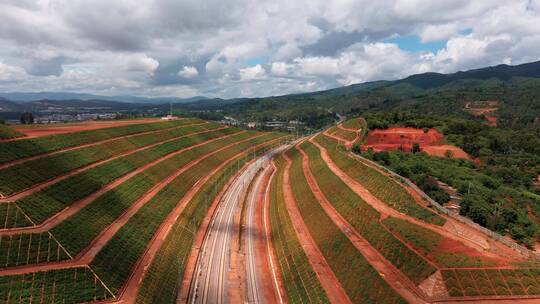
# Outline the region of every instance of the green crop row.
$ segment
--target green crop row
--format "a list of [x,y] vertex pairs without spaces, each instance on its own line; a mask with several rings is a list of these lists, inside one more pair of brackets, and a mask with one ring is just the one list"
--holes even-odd
[[0,193],[6,195],[10,195],[39,183],[52,179],[68,172],[118,155],[124,153],[153,144],[180,136],[185,133],[185,129],[190,130],[203,130],[205,129],[197,126],[187,126],[169,130],[156,131],[152,133],[148,134],[135,135],[130,137],[117,139],[112,141],[74,150],[66,151],[17,164],[0,170],[0,180],[4,181],[0,186]]
[[285,205],[285,200],[283,190],[283,178],[285,163],[283,156],[279,155],[275,160],[277,170],[271,183],[270,202],[269,214],[270,218],[272,242],[280,270],[282,281],[287,293],[288,299],[290,303],[328,303],[329,301],[320,283],[305,254],[297,236]]
[[34,223],[39,224],[42,222],[75,202],[84,198],[116,179],[144,165],[176,151],[207,140],[212,139],[239,131],[231,128],[207,132],[188,136],[189,134],[200,131],[200,127],[186,128],[184,132],[184,137],[147,149],[125,156],[121,157],[76,174],[47,187],[24,198],[17,201],[18,206],[31,218]]
[[309,155],[309,163],[310,169],[315,178],[318,185],[325,196],[336,209],[354,228],[359,233],[378,251],[416,284],[420,283],[437,270],[423,258],[405,245],[391,233],[386,230],[379,220],[380,214],[368,204],[345,184],[342,180],[331,171],[323,160],[318,149],[311,143],[307,141],[300,146]]
[[92,271],[87,266],[78,268],[64,269],[30,273],[21,275],[4,276],[0,277],[0,302],[8,304],[26,303],[30,304],[51,303],[63,303],[67,304],[88,302],[93,301],[111,299],[112,295],[105,288]]
[[441,235],[428,229],[402,219],[392,217],[388,217],[383,221],[384,225],[394,233],[400,236],[412,244],[416,248],[421,250],[426,253],[429,253],[435,250],[439,245],[443,239]]
[[[64,248],[74,256],[78,254],[104,229],[109,225],[138,199],[156,184],[190,161],[224,146],[250,137],[254,134],[246,132],[234,135],[178,154],[132,177],[117,187],[108,191],[51,230],[58,241],[65,246]],[[19,252],[11,248],[19,248],[19,238],[32,239],[34,243],[21,247],[23,251],[36,258],[26,259],[17,259],[17,265],[38,263],[44,260],[38,256],[37,252],[47,250],[47,247],[34,245],[45,234],[39,233],[8,236],[3,236],[5,245],[0,244],[0,257],[8,256],[13,258],[19,256]],[[13,263],[5,263],[5,265],[0,262],[0,267],[14,266]],[[62,259],[67,259],[64,254]]]
[[511,295],[516,296],[536,296],[540,295],[540,269],[476,269],[470,270],[457,269],[453,270],[442,270],[443,278],[450,296],[454,297],[471,296],[507,296]]
[[338,145],[337,141],[328,137],[323,135],[318,135],[315,139],[317,143],[326,148],[333,162],[342,170],[352,178],[364,186],[366,189],[380,200],[398,211],[427,222],[442,226],[446,220],[434,212],[420,206],[410,194],[400,185],[396,181],[348,155]]
[[153,131],[200,122],[203,120],[195,119],[185,119],[181,120],[165,122],[147,123],[108,128],[47,136],[0,143],[0,165],[12,161],[42,154],[62,149],[123,136],[131,135],[144,132]]
[[[332,269],[347,294],[353,303],[406,303],[403,299],[389,286],[343,233],[339,229],[328,216],[317,201],[308,184],[302,169],[302,157],[294,147],[286,153],[293,161],[291,168],[291,184],[296,202],[302,217],[317,245]],[[359,282],[369,282],[369,284],[359,284]]]
[[46,232],[45,233],[10,235],[4,235],[0,236],[0,268],[12,267],[16,266],[48,262],[55,262],[69,259],[69,257],[65,251],[53,237],[50,233]]
[[276,138],[281,135],[270,133],[235,145],[205,159],[179,176],[160,191],[133,216],[106,245],[95,258],[91,266],[113,291],[117,292],[128,277],[133,267],[146,247],[148,243],[166,217],[195,183],[208,174],[215,168],[235,155],[248,149],[254,145],[260,144]]
[[20,137],[24,136],[25,135],[8,126],[2,123],[0,123],[0,140],[17,138]]
[[15,203],[0,203],[0,229],[19,227],[31,226],[32,224],[30,221],[17,206]]
[[[232,175],[245,163],[255,156],[250,152],[223,167],[206,182],[190,201],[170,231],[161,247],[154,258],[143,281],[137,297],[137,303],[175,303],[178,295],[178,289],[185,270],[185,264],[192,248],[195,233],[199,228],[208,211],[210,204]],[[257,149],[255,155],[264,153],[271,146],[264,146]]]

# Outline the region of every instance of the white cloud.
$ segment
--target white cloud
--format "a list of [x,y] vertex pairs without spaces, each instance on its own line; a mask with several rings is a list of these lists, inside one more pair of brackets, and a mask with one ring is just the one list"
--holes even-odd
[[[0,28],[0,90],[77,90],[95,93],[125,93],[156,95],[159,90],[173,94],[200,94],[221,97],[282,94],[317,89],[322,89],[355,82],[397,78],[424,71],[451,72],[505,62],[516,64],[540,59],[537,51],[540,45],[540,0],[439,0],[345,0],[325,1],[321,0],[275,1],[233,0],[224,2],[216,0],[142,0],[138,1],[82,0],[6,0],[0,2],[0,18],[3,22]],[[395,45],[381,42],[399,35],[418,35],[423,42],[447,41],[444,48],[436,52],[407,52]],[[264,64],[251,67],[247,62],[254,58],[265,58]]]
[[197,68],[196,68],[192,66],[185,66],[176,74],[180,77],[187,78],[193,78],[198,76],[199,74]]
[[259,64],[255,65],[256,66],[240,69],[240,78],[242,81],[246,81],[260,79],[264,77],[265,77],[266,73],[265,69]]
[[3,63],[0,60],[0,82],[8,82],[21,81],[25,79],[27,75],[23,69],[19,67],[13,66]]

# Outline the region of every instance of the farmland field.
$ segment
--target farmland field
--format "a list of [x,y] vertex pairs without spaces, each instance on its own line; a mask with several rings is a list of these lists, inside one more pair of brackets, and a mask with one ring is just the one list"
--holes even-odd
[[[183,119],[178,121],[141,124],[24,139],[21,143],[4,142],[4,164],[0,169],[4,193],[8,195],[49,180],[48,184],[12,200],[6,199],[0,203],[0,301],[8,303],[76,303],[97,301],[118,297],[140,258],[158,230],[164,229],[171,213],[181,205],[181,215],[173,225],[174,234],[169,234],[153,262],[140,294],[154,298],[158,292],[163,301],[173,302],[178,290],[177,283],[181,276],[182,262],[176,258],[189,253],[193,236],[180,233],[186,224],[195,229],[207,212],[207,203],[227,181],[243,164],[278,144],[283,138],[283,134],[245,131],[195,119]],[[191,191],[195,191],[186,202],[176,205]],[[203,178],[209,178],[204,184],[197,185]],[[170,261],[180,263],[171,268]],[[66,178],[54,179],[66,173]],[[156,291],[152,286],[164,287]]]
[[285,161],[281,155],[275,159],[276,169],[275,177],[270,185],[271,189],[270,196],[270,219],[273,241],[274,246],[281,272],[281,275],[291,303],[326,303],[328,300],[319,282],[315,273],[311,267],[300,244],[293,227],[285,206],[285,201],[283,193],[283,176],[285,168]]
[[[294,148],[287,152],[287,157],[292,160],[291,171],[291,184],[296,202],[304,221],[308,227],[311,234],[326,259],[352,302],[361,302],[365,301],[389,303],[400,303],[405,302],[379,275],[375,270],[356,249],[349,239],[339,230],[317,202],[310,189],[302,170],[302,155]],[[357,285],[358,281],[369,281],[370,285]]]
[[[251,161],[289,140],[290,136],[281,133],[246,130],[200,120],[187,118],[171,122],[150,122],[0,142],[10,153],[0,165],[1,190],[4,197],[0,198],[0,303],[82,303],[106,301],[128,303],[178,303],[185,281],[195,270],[190,268],[194,248],[201,248],[198,237],[222,200],[216,200],[237,180],[233,178],[251,165]],[[419,300],[455,299],[466,300],[481,296],[535,297],[540,294],[540,272],[533,260],[484,252],[446,231],[448,218],[418,203],[413,194],[394,179],[356,159],[335,139],[321,133],[291,146],[266,165],[275,167],[264,182],[268,227],[260,231],[267,240],[268,249],[257,248],[260,258],[271,258],[275,263],[272,273],[275,282],[264,282],[263,288],[280,288],[280,296],[290,303],[339,303],[404,303]],[[333,136],[357,139],[356,131],[364,125],[360,119],[352,119],[331,130]],[[433,280],[440,290],[433,294],[423,286]],[[18,154],[17,149],[30,151]]]

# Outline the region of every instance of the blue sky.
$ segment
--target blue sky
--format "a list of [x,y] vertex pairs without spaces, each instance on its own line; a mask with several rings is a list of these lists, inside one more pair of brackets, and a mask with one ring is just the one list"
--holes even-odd
[[413,35],[407,35],[405,36],[400,36],[386,40],[383,42],[391,43],[395,43],[403,50],[411,52],[427,51],[435,53],[439,50],[444,48],[446,45],[446,40],[427,42],[426,43],[422,42],[419,36]]

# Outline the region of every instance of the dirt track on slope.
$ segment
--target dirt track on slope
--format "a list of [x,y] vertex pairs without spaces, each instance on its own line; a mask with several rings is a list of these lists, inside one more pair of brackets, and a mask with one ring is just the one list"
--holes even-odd
[[143,132],[111,138],[84,144],[65,148],[44,153],[37,155],[11,161],[6,163],[0,164],[0,169],[7,168],[21,163],[46,157],[55,155],[61,153],[80,149],[98,145],[113,141],[118,140],[124,139],[136,136],[149,134],[158,132],[163,131],[171,130],[185,127],[201,125],[208,124],[208,122],[197,123],[184,125],[175,126],[168,128]]
[[106,244],[128,221],[135,214],[162,189],[180,175],[208,157],[240,143],[250,140],[263,135],[262,134],[257,136],[248,138],[228,145],[220,148],[210,153],[203,155],[180,168],[171,175],[154,186],[133,204],[110,225],[106,228],[84,249],[72,260],[53,263],[47,263],[30,265],[26,265],[2,269],[0,271],[0,276],[18,274],[62,268],[69,268],[88,265]]
[[309,156],[297,145],[298,150],[303,155],[302,166],[307,181],[314,195],[321,206],[334,223],[372,266],[391,287],[405,299],[411,303],[427,303],[424,299],[425,295],[421,294],[420,290],[393,265],[388,261],[359,234],[353,226],[348,223],[327,199],[319,187],[309,167]]
[[[367,203],[369,204],[383,215],[386,216],[390,216],[406,220],[415,224],[431,230],[443,236],[459,242],[463,245],[482,253],[486,257],[502,260],[507,262],[507,258],[487,250],[490,250],[490,244],[487,239],[483,238],[481,243],[477,238],[468,237],[463,234],[458,235],[453,231],[446,229],[447,225],[442,227],[432,224],[430,224],[405,214],[401,213],[382,202],[368,191],[365,187],[349,176],[334,163],[330,157],[326,149],[315,141],[311,139],[310,142],[314,144],[321,152],[321,156],[333,173],[340,178],[357,194]],[[446,221],[451,221],[454,225],[458,224],[450,218],[445,217]]]
[[[159,163],[186,151],[205,145],[209,143],[235,135],[237,135],[242,132],[237,132],[224,136],[215,138],[178,150],[142,166],[130,172],[106,185],[102,188],[81,200],[74,203],[48,219],[41,224],[35,226],[19,228],[13,228],[0,230],[0,236],[5,235],[12,235],[26,233],[38,233],[48,231],[79,211],[91,203],[96,199],[105,193],[115,188],[134,176],[150,168]],[[203,131],[187,135],[185,136],[190,136],[211,131]]]
[[292,161],[285,153],[283,155],[287,163],[284,174],[284,182],[283,187],[287,211],[288,211],[295,230],[300,241],[302,247],[313,269],[316,273],[322,287],[331,303],[352,303],[329,265],[317,246],[306,225],[297,206],[292,189],[290,179],[290,172]]
[[114,160],[123,157],[163,144],[177,140],[178,138],[185,137],[185,135],[147,145],[139,148],[122,153],[109,158],[105,159],[80,167],[62,175],[54,177],[44,182],[35,184],[28,188],[20,191],[7,197],[0,199],[0,203],[13,202],[23,198],[36,192],[51,185],[61,181],[79,173],[83,172],[103,164]]

